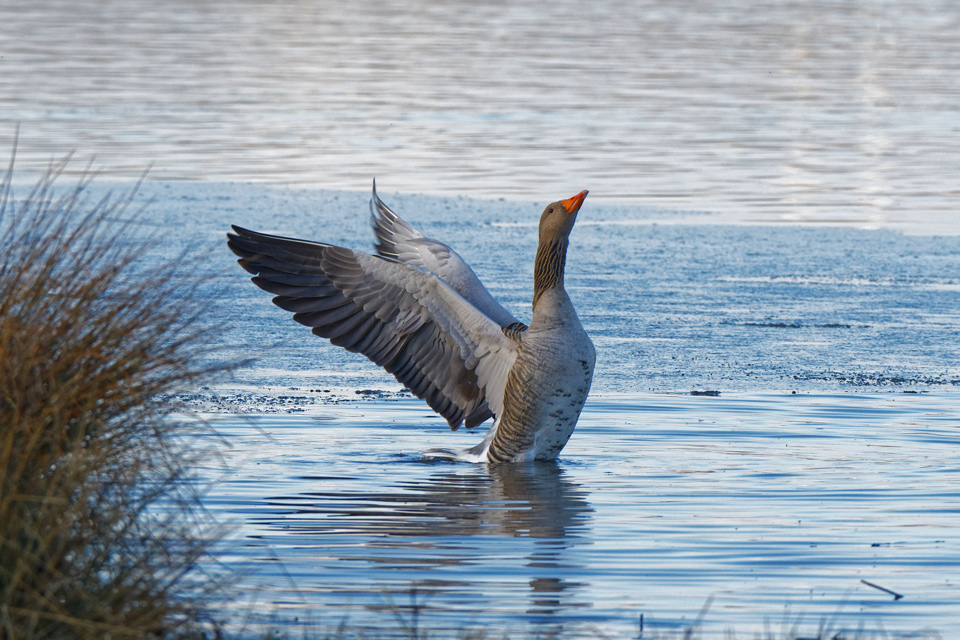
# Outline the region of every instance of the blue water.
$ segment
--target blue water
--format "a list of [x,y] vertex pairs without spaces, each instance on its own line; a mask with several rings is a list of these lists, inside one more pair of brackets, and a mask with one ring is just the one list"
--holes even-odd
[[[589,195],[572,236],[565,284],[598,351],[595,393],[746,391],[930,390],[960,388],[960,236],[906,236],[893,231],[811,226],[749,226],[717,224],[696,216],[635,206],[594,203]],[[147,183],[144,195],[156,198],[148,210],[166,239],[161,259],[193,244],[204,258],[184,270],[213,274],[209,302],[223,327],[223,342],[256,357],[254,365],[236,371],[235,384],[288,388],[366,388],[398,390],[400,385],[360,357],[331,348],[270,303],[269,296],[250,284],[224,245],[229,224],[371,250],[373,235],[368,224],[368,194],[224,184]],[[441,238],[461,253],[498,300],[521,319],[529,319],[537,225],[543,202],[516,202],[401,195],[381,185],[384,200],[429,235]]]
[[[505,468],[423,462],[419,452],[434,446],[468,447],[480,433],[454,432],[381,370],[316,338],[273,305],[226,252],[224,230],[232,223],[363,247],[370,244],[365,194],[214,183],[153,182],[143,186],[139,200],[154,199],[137,218],[158,240],[146,261],[178,260],[187,246],[195,252],[181,263],[185,277],[202,276],[206,318],[215,324],[221,357],[252,359],[203,389],[187,389],[175,400],[209,418],[220,437],[196,442],[215,450],[195,472],[207,511],[232,532],[210,561],[211,571],[237,571],[241,577],[221,611],[233,628],[255,637],[273,626],[288,634],[329,631],[345,619],[353,631],[384,635],[415,622],[436,636],[469,630],[635,637],[642,617],[648,633],[686,630],[710,604],[696,628],[704,634],[763,632],[770,625],[799,633],[863,628],[900,634],[947,633],[960,624],[956,577],[960,565],[958,457],[960,378],[957,356],[960,237],[907,236],[887,230],[709,224],[696,216],[622,205],[585,204],[571,239],[566,284],[599,353],[594,392],[558,465]],[[538,203],[395,195],[384,190],[383,197],[427,232],[456,246],[507,307],[528,318]],[[93,198],[111,185],[94,184]],[[861,580],[903,595],[899,599]]]
[[590,188],[593,199],[691,211],[711,211],[740,222],[839,224],[927,233],[960,233],[955,180],[959,167],[960,7],[951,0],[864,0],[859,2],[627,0],[587,3],[574,0],[495,2],[247,2],[243,0],[6,0],[0,6],[0,143],[11,139],[16,122],[21,124],[21,160],[36,168],[70,150],[132,178],[148,167],[157,179],[252,181],[346,190],[363,189],[375,175],[388,187],[411,193],[554,200]]
[[[413,603],[420,607],[419,624],[433,635],[449,635],[475,627],[519,636],[547,633],[635,638],[641,613],[648,633],[686,629],[709,601],[709,610],[697,628],[708,638],[730,629],[743,638],[771,627],[811,635],[821,624],[833,632],[861,629],[902,634],[937,630],[946,637],[960,625],[957,570],[960,565],[958,472],[957,395],[757,394],[706,397],[654,394],[600,397],[587,404],[579,426],[558,464],[490,467],[422,462],[418,452],[436,442],[467,446],[478,436],[451,432],[415,400],[384,400],[312,409],[292,415],[225,417],[215,426],[232,444],[223,462],[205,470],[218,480],[204,501],[213,514],[237,527],[223,560],[248,574],[241,587],[243,606],[282,629],[332,629],[345,618],[352,628],[383,634],[400,628],[396,615],[410,623]],[[902,600],[862,583],[862,579],[903,595]]]
[[[960,220],[956,212],[960,119],[960,7],[951,1],[729,2],[296,3],[9,0],[0,5],[0,147],[9,149],[20,125],[17,190],[22,196],[50,160],[77,149],[65,176],[103,168],[89,194],[123,190],[150,167],[131,215],[159,241],[145,261],[178,261],[186,278],[204,277],[205,310],[225,359],[252,359],[203,389],[186,389],[178,401],[210,418],[225,439],[201,440],[218,451],[196,472],[210,514],[234,528],[210,567],[242,572],[223,616],[254,638],[270,623],[292,636],[346,622],[377,637],[415,623],[438,635],[481,625],[493,633],[634,636],[686,630],[709,603],[697,628],[704,636],[815,635],[817,627],[948,637],[960,626],[957,447],[960,403]],[[512,468],[423,463],[418,452],[434,446],[470,446],[480,434],[454,432],[370,363],[326,344],[289,320],[238,268],[223,239],[230,224],[362,248],[373,244],[367,221],[367,189],[374,176],[386,201],[421,229],[458,249],[501,302],[523,320],[529,317],[537,217],[545,202],[590,189],[571,241],[566,283],[598,353],[594,392],[558,465]]]
[[[211,305],[219,320],[221,342],[256,358],[218,385],[181,396],[186,405],[209,415],[230,446],[201,476],[215,482],[204,498],[211,514],[237,527],[222,562],[245,573],[238,609],[284,629],[330,629],[345,617],[353,628],[386,633],[412,621],[438,635],[467,628],[634,637],[642,614],[647,630],[686,630],[710,604],[697,627],[703,634],[752,634],[773,627],[799,633],[864,629],[902,634],[946,633],[960,623],[957,472],[960,387],[957,353],[960,239],[853,229],[706,224],[683,214],[621,206],[585,204],[571,242],[566,283],[599,352],[594,393],[558,465],[503,469],[422,462],[420,452],[433,446],[468,447],[480,433],[450,432],[443,422],[379,369],[316,338],[269,302],[221,249],[226,221],[362,247],[370,242],[363,194],[170,183],[159,185],[166,226],[176,229],[198,210],[208,215],[190,237],[210,243]],[[456,246],[507,307],[526,317],[539,204],[382,194],[424,230]],[[263,216],[263,209],[284,210],[283,218]],[[863,580],[903,595],[898,599]]]

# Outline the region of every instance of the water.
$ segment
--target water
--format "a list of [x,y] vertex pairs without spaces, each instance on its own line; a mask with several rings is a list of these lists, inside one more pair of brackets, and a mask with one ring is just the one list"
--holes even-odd
[[833,2],[574,2],[295,2],[5,0],[0,12],[0,141],[10,141],[16,122],[21,124],[20,163],[37,167],[75,147],[84,158],[94,155],[115,173],[138,174],[148,167],[157,179],[258,181],[346,190],[364,190],[373,175],[400,192],[553,200],[589,188],[593,198],[671,209],[716,212],[734,221],[830,223],[901,229],[916,233],[960,233],[956,210],[960,120],[960,7],[950,0]]
[[[823,623],[834,632],[863,627],[871,632],[947,634],[960,625],[956,580],[960,553],[955,527],[960,509],[956,397],[913,395],[738,394],[727,397],[653,395],[601,398],[590,402],[559,464],[484,466],[422,462],[419,451],[438,442],[468,447],[479,435],[452,433],[415,400],[381,401],[313,409],[302,414],[223,419],[216,428],[234,445],[207,472],[219,481],[205,501],[213,513],[237,526],[225,560],[250,574],[243,587],[246,606],[283,628],[331,629],[343,620],[381,635],[412,622],[411,603],[421,606],[419,625],[438,636],[477,627],[520,635],[551,632],[635,638],[641,613],[649,634],[686,628],[710,600],[700,631],[709,638],[731,629],[744,638],[769,628],[810,635]],[[863,583],[861,579],[904,595],[901,600]]]
[[[20,194],[48,161],[76,147],[80,159],[65,172],[80,173],[92,155],[107,172],[89,194],[122,188],[151,166],[138,202],[152,201],[136,220],[159,238],[147,261],[177,260],[186,246],[200,251],[182,263],[185,276],[209,275],[203,286],[221,346],[254,359],[227,379],[179,398],[211,418],[225,440],[202,441],[218,451],[198,473],[209,512],[235,529],[215,561],[244,575],[225,614],[235,625],[256,613],[297,637],[304,623],[328,629],[341,621],[379,636],[413,621],[439,634],[472,626],[513,632],[637,636],[641,613],[648,633],[684,629],[708,602],[701,629],[747,637],[766,629],[883,628],[895,635],[960,629],[957,458],[960,360],[960,217],[956,213],[960,118],[960,8],[951,2],[551,3],[296,3],[7,0],[0,8],[0,145],[9,148],[19,122]],[[599,352],[594,392],[558,465],[501,468],[421,462],[418,452],[433,446],[470,446],[480,434],[454,433],[377,368],[309,336],[248,281],[225,248],[224,232],[232,224],[369,248],[365,191],[374,175],[387,202],[422,229],[456,247],[509,310],[528,320],[537,215],[545,202],[590,189],[572,237],[566,285]],[[861,580],[904,594],[899,600]]]
[[[257,358],[219,386],[186,394],[180,400],[209,415],[230,446],[200,472],[208,511],[237,528],[218,561],[245,574],[232,610],[287,630],[330,629],[341,622],[380,635],[416,622],[438,636],[472,627],[533,634],[636,636],[641,613],[649,633],[684,630],[710,602],[700,628],[712,638],[730,628],[744,638],[771,628],[812,634],[822,622],[834,631],[859,628],[901,634],[947,633],[959,623],[955,577],[960,564],[957,478],[960,318],[960,239],[845,228],[690,224],[690,215],[586,201],[571,239],[566,284],[599,353],[593,395],[558,465],[505,468],[423,462],[418,453],[432,447],[466,448],[480,439],[480,433],[450,432],[444,422],[364,359],[332,347],[294,323],[246,278],[223,248],[223,231],[230,222],[362,247],[369,244],[364,195],[238,185],[157,183],[161,228],[191,228],[190,240],[210,243],[211,259],[198,266],[215,273],[208,285],[224,343]],[[538,203],[522,206],[530,215],[518,221],[517,203],[382,194],[425,231],[456,246],[507,307],[528,319]],[[168,256],[189,238],[170,233]],[[899,600],[861,579],[903,595]]]
[[[697,217],[632,206],[593,202],[589,195],[571,237],[565,284],[598,353],[593,393],[721,391],[925,391],[960,389],[960,236],[905,236],[894,231],[817,226],[754,226],[692,223]],[[247,388],[381,390],[397,391],[397,383],[363,358],[329,346],[275,307],[267,294],[252,285],[225,247],[225,232],[231,224],[369,250],[374,237],[368,225],[367,193],[263,188],[259,186],[163,182],[143,187],[156,201],[147,208],[168,244],[156,257],[167,260],[189,244],[200,244],[209,254],[201,263],[185,265],[185,274],[202,270],[213,274],[208,297],[225,346],[243,349],[257,361],[236,371],[233,384]],[[529,322],[538,216],[544,204],[400,195],[381,189],[383,199],[428,235],[444,240],[464,257],[498,300],[521,320]]]

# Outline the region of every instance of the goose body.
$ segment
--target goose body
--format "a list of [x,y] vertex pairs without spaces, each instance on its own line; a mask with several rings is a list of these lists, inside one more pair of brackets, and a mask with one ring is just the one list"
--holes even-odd
[[520,337],[516,360],[508,375],[504,394],[503,411],[498,416],[487,438],[470,452],[480,460],[505,461],[547,460],[555,459],[572,434],[589,392],[595,361],[594,347],[582,327],[566,292],[560,289],[545,293],[539,300],[529,327]]
[[253,283],[274,295],[274,304],[294,313],[294,320],[311,327],[314,333],[351,351],[359,352],[388,371],[447,420],[451,428],[474,427],[492,417],[495,422],[480,444],[465,451],[432,448],[424,455],[480,462],[514,462],[555,459],[572,434],[589,391],[595,362],[594,349],[562,284],[568,238],[587,191],[547,206],[541,217],[534,277],[535,289],[530,326],[523,324],[496,302],[462,258],[446,244],[425,237],[379,200],[374,187],[371,208],[377,255],[327,244],[264,234],[234,226],[227,242],[243,268],[254,275]]

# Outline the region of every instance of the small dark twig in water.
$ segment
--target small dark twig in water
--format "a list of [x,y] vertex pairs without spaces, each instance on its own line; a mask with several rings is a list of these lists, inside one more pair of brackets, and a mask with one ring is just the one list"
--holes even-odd
[[712,594],[708,598],[690,627],[687,628],[683,636],[684,640],[692,640],[697,629],[700,628],[712,604],[714,597]]
[[894,600],[898,600],[904,597],[903,595],[875,584],[861,578],[861,583],[879,590],[894,596]]

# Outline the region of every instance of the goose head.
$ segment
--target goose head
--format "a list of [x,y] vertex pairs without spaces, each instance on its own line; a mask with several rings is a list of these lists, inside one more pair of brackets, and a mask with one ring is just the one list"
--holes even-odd
[[589,191],[585,190],[570,198],[549,204],[545,209],[541,217],[539,225],[539,238],[541,243],[567,239],[574,225],[577,213]]

